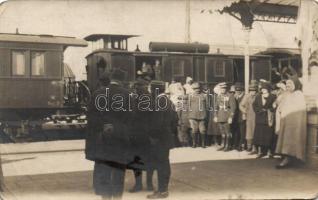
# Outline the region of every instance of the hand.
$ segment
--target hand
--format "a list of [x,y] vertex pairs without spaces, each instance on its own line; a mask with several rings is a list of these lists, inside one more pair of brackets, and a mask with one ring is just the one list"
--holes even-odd
[[114,131],[114,129],[113,124],[104,124],[103,129],[103,133],[106,135],[112,134]]
[[213,119],[216,124],[218,120],[217,117],[213,117],[215,118]]
[[277,105],[274,101],[273,106],[274,109],[275,107],[276,109]]
[[229,118],[228,120],[228,124],[232,124],[232,118]]

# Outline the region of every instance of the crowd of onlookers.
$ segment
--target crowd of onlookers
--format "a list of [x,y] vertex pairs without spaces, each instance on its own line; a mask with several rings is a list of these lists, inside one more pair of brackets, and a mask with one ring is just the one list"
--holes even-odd
[[251,155],[256,154],[258,159],[267,156],[273,158],[276,154],[283,158],[281,163],[276,166],[278,169],[290,166],[292,159],[296,158],[301,160],[305,159],[306,117],[306,109],[305,100],[301,90],[301,82],[295,77],[273,84],[265,80],[251,80],[247,94],[242,83],[238,82],[232,85],[225,83],[218,83],[211,91],[203,88],[198,82],[193,82],[192,77],[187,77],[185,85],[183,85],[179,82],[172,82],[166,91],[172,101],[175,105],[179,117],[177,146],[204,147],[214,145],[221,151],[229,151],[233,150],[242,151],[248,151]]

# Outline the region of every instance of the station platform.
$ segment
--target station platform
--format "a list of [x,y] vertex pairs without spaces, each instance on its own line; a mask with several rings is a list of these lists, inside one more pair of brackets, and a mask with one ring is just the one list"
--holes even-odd
[[[273,167],[279,162],[278,158],[274,159],[266,158],[256,160],[254,155],[249,155],[245,152],[232,151],[228,152],[218,152],[215,147],[204,148],[176,148],[171,151],[172,174],[169,188],[170,194],[168,199],[175,200],[245,199],[309,199],[318,196],[318,172],[300,165],[295,168],[277,170]],[[101,198],[94,194],[92,186],[92,175],[93,163],[85,159],[83,150],[84,146],[84,140],[75,140],[73,141],[61,141],[20,144],[4,144],[0,146],[3,170],[5,178],[6,191],[2,195],[5,200],[32,200],[36,199],[51,200],[97,200]],[[133,171],[127,171],[125,182],[125,192],[122,200],[144,200],[149,192],[145,191],[132,194],[127,191],[134,185]],[[156,177],[153,182],[156,183]]]

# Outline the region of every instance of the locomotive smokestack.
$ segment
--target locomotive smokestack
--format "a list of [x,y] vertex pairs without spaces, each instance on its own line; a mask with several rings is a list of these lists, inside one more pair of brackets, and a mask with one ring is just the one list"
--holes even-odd
[[140,52],[139,45],[137,44],[135,51],[136,52]]

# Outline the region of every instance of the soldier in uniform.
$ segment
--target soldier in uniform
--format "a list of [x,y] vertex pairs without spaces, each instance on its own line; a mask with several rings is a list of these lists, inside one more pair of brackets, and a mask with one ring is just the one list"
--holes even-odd
[[[207,96],[201,92],[200,85],[199,83],[193,83],[192,86],[194,93],[189,95],[190,110],[189,111],[188,116],[192,133],[192,140],[193,144],[192,147],[200,146],[204,148],[206,147],[206,124],[205,126],[207,115]],[[198,138],[199,140],[198,135],[199,133],[201,137],[201,145],[199,145]]]
[[[240,137],[239,128],[238,117],[239,119],[239,112],[236,106],[236,108],[232,119],[232,123],[230,125],[231,137],[230,144],[230,149],[237,149],[238,151]],[[230,86],[229,94],[233,96],[235,100],[236,105],[237,105],[237,99],[235,97],[236,91],[235,86],[234,84]]]
[[115,69],[110,75],[110,84],[107,79],[107,75],[102,75],[102,81],[104,78],[104,84],[93,93],[91,102],[89,106],[88,115],[88,132],[86,140],[86,147],[85,151],[86,155],[86,159],[94,161],[93,186],[96,194],[102,196],[102,199],[121,199],[123,193],[125,172],[128,158],[127,155],[129,144],[129,131],[132,117],[129,111],[129,91],[123,87],[123,82],[125,79],[125,74],[122,70]]
[[228,93],[227,91],[227,87],[226,83],[221,83],[223,84],[219,84],[220,92],[220,93],[217,97],[215,108],[215,114],[214,121],[218,124],[218,128],[222,136],[222,142],[223,146],[217,150],[222,151],[220,150],[229,151],[230,149],[230,143],[232,135],[230,129],[230,125],[232,122],[235,110],[236,110],[236,105],[235,101],[234,96]]
[[169,158],[169,154],[170,150],[174,145],[174,134],[176,131],[178,123],[178,119],[176,111],[174,105],[164,93],[165,89],[165,83],[160,81],[151,81],[151,91],[153,106],[153,110],[152,114],[150,130],[151,151],[151,163],[152,169],[157,170],[158,180],[158,190],[152,194],[147,196],[148,199],[167,198],[169,194],[168,191],[168,186],[170,179],[171,171]]
[[189,95],[183,95],[178,98],[180,101],[181,106],[178,106],[177,111],[179,120],[178,123],[178,138],[181,147],[188,147],[190,144],[190,139],[188,135],[190,130],[190,125],[188,116],[189,110],[188,106],[189,99]]

